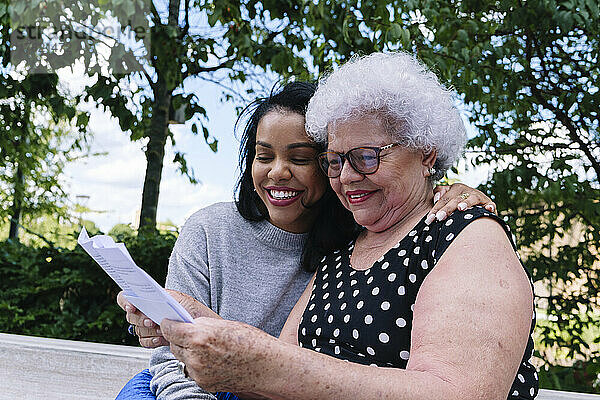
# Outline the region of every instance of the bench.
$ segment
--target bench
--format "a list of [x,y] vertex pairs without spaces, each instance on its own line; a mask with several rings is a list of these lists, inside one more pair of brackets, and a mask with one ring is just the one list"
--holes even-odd
[[114,399],[125,383],[139,371],[148,367],[151,350],[137,347],[94,343],[7,334],[0,333],[0,399],[43,399],[47,400],[70,399],[91,400]]
[[[104,344],[26,336],[0,333],[0,399],[22,399],[67,400],[71,399],[88,400],[114,399],[125,383],[138,372],[148,366],[151,350],[138,347]],[[600,395],[586,394],[548,390],[540,390],[538,400],[600,400]]]

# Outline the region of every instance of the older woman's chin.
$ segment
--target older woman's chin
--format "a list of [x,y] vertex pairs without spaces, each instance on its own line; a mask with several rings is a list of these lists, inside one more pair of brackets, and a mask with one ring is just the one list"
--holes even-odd
[[352,212],[355,222],[366,229],[372,232],[380,232],[386,229],[391,225],[393,225],[392,221],[388,221],[384,218],[379,218],[372,209],[371,211],[365,210],[359,210],[361,211]]

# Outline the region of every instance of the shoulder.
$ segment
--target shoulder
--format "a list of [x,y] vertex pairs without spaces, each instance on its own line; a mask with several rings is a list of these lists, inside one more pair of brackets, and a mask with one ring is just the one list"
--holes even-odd
[[501,218],[478,207],[469,210],[453,213],[447,221],[443,221],[431,230],[437,230],[439,234],[435,248],[435,267],[426,280],[437,281],[443,286],[453,282],[456,286],[453,290],[471,289],[469,290],[482,289],[484,295],[492,296],[495,291],[500,297],[509,295],[520,297],[519,301],[528,302],[531,295],[531,288],[530,279],[516,251],[509,227]]
[[[433,242],[435,249],[436,259],[439,259],[458,237],[463,236],[466,231],[471,232],[476,231],[485,236],[491,235],[495,240],[508,241],[513,249],[515,248],[510,230],[507,224],[500,218],[494,214],[480,207],[475,207],[471,209],[463,211],[457,211],[452,214],[445,220],[432,225],[430,233],[433,237]],[[488,227],[494,227],[490,231]],[[485,240],[481,236],[480,241]]]
[[453,232],[458,234],[463,229],[474,222],[483,218],[488,218],[495,221],[500,226],[508,232],[508,227],[504,221],[493,213],[490,212],[479,206],[476,206],[470,209],[462,211],[457,210],[450,215],[443,221],[437,223],[432,226],[441,232]]
[[[505,295],[511,292],[524,294],[528,297],[531,290],[528,275],[516,252],[506,224],[500,219],[494,215],[490,216],[474,218],[457,232],[455,238],[446,245],[447,249],[442,253],[436,254],[438,261],[432,273],[443,281],[454,281],[466,287],[470,285],[484,289],[489,292],[492,288],[496,288]],[[447,237],[441,237],[439,241],[446,241]],[[438,244],[438,248],[443,245]]]
[[176,247],[186,246],[184,247],[193,246],[193,247],[202,244],[198,242],[205,242],[207,236],[212,235],[219,231],[228,231],[233,226],[237,226],[241,224],[245,221],[238,212],[233,202],[219,202],[211,205],[194,212],[186,221],[182,228],[176,243]]
[[233,224],[238,224],[242,218],[233,202],[219,202],[208,206],[193,213],[186,221],[182,230],[182,234],[186,231],[200,229],[208,230],[213,227],[227,226]]

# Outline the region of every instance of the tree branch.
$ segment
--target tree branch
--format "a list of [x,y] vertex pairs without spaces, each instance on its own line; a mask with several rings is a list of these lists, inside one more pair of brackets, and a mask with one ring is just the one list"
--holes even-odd
[[555,114],[559,120],[567,130],[569,136],[571,140],[578,144],[579,148],[586,156],[590,162],[595,172],[597,177],[600,177],[600,162],[596,160],[591,150],[588,145],[581,137],[578,133],[578,129],[568,116],[565,111],[552,104],[552,102],[545,98],[537,86],[538,79],[533,75],[533,71],[530,66],[533,55],[532,52],[535,51],[540,59],[540,65],[545,76],[547,79],[549,71],[543,54],[539,54],[540,50],[538,46],[534,48],[534,36],[532,32],[528,31],[526,38],[526,42],[527,72],[530,77],[530,88],[532,93],[537,100]]
[[168,13],[168,25],[174,27],[178,27],[179,22],[179,18],[180,4],[181,0],[169,0]]
[[203,80],[214,84],[229,92],[230,92],[235,96],[239,98],[244,102],[248,102],[248,100],[244,96],[234,89],[225,85],[222,83],[214,79],[212,79],[208,77],[198,77]]
[[159,25],[161,21],[160,15],[157,10],[155,6],[153,1],[151,0],[150,2],[151,8],[151,12],[154,18],[156,26],[157,25]]
[[143,74],[146,78],[152,91],[155,92],[155,88],[156,84],[152,79],[148,72],[143,68],[142,71]]
[[46,243],[53,249],[55,248],[53,243],[42,235],[35,232],[29,229],[21,224],[17,222],[16,224],[21,228],[28,233],[33,235],[36,236],[41,239]]
[[195,63],[191,65],[187,64],[188,68],[182,75],[184,79],[191,76],[204,72],[214,72],[224,68],[228,68],[228,63],[235,60],[235,58],[231,58],[233,59],[228,59],[215,66],[209,67],[203,67]]
[[186,36],[188,32],[190,27],[189,18],[189,9],[190,7],[189,0],[184,0],[185,2],[185,22],[180,34],[180,40],[183,40],[185,36]]

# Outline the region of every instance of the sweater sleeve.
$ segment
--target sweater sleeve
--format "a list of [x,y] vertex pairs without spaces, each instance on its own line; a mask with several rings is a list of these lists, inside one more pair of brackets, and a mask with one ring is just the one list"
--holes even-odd
[[[166,284],[167,288],[177,290],[190,295],[211,308],[210,282],[206,231],[203,226],[204,218],[202,212],[198,212],[188,219],[177,240],[170,258]],[[156,348],[152,354],[150,361],[150,372],[152,376],[150,387],[158,400],[185,400],[192,399],[215,400],[215,396],[203,390],[192,380],[186,378],[177,368],[178,362],[167,346]]]

